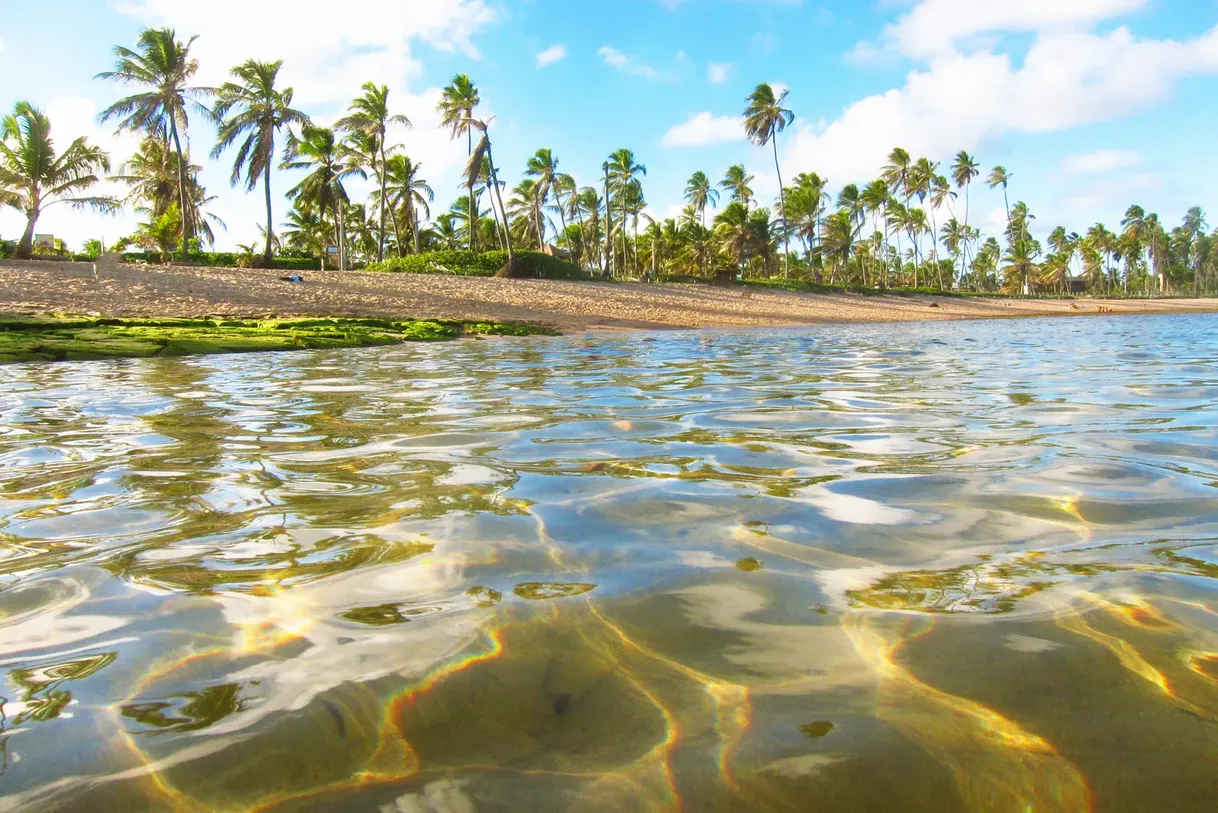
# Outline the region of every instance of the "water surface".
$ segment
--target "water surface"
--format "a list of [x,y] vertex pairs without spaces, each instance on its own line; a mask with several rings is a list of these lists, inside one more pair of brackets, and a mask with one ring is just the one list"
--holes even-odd
[[6,366],[0,379],[0,810],[641,811],[832,810],[1213,811],[1218,777],[1218,316],[1169,316],[896,325],[469,342],[347,351]]

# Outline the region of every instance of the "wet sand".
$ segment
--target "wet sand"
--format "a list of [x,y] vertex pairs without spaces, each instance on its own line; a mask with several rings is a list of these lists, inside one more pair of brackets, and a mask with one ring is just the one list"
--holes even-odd
[[882,322],[1027,317],[1054,315],[1098,316],[1100,306],[1115,314],[1218,312],[1218,300],[1082,300],[1070,301],[1026,299],[876,296],[796,293],[680,284],[595,283],[354,272],[305,272],[303,284],[279,281],[286,271],[100,264],[95,277],[91,264],[5,261],[0,261],[0,313],[97,313],[109,316],[239,317],[344,316],[436,318],[463,320],[528,321],[571,333],[589,330],[788,326],[832,322]]

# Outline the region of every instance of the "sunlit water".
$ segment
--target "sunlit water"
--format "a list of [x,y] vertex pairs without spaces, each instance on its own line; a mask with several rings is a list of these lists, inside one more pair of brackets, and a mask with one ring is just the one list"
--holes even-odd
[[1218,796],[1218,316],[821,327],[794,331],[483,341],[346,351],[0,367],[0,808],[41,810],[692,811],[779,810],[1214,811]]

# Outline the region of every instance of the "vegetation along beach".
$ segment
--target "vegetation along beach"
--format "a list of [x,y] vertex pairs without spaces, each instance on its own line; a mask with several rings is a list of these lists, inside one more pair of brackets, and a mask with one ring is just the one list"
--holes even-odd
[[266,0],[4,3],[0,81],[0,813],[102,811],[189,813],[800,813],[807,811],[978,813],[1213,813],[1218,795],[1218,235],[1213,225],[1218,34],[1214,5],[1179,0],[807,2],[732,0],[354,0],[331,6]]

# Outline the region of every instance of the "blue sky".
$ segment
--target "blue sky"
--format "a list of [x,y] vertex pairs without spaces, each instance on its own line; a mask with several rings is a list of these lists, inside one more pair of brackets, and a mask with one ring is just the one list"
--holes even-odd
[[[788,87],[797,122],[779,142],[784,178],[815,170],[834,188],[871,179],[893,145],[948,165],[956,151],[967,148],[987,168],[1000,163],[1013,173],[1011,199],[1028,201],[1041,233],[1060,223],[1079,231],[1100,220],[1114,228],[1129,203],[1139,203],[1174,225],[1192,204],[1217,213],[1218,170],[1212,157],[1218,92],[1218,2],[1209,0],[675,0],[295,0],[0,0],[0,107],[26,98],[51,113],[59,143],[83,134],[110,149],[117,163],[131,153],[137,143],[96,124],[95,115],[121,93],[118,86],[91,78],[111,65],[114,44],[132,44],[142,26],[172,25],[183,35],[195,34],[204,83],[220,83],[229,67],[249,58],[284,59],[283,79],[295,88],[297,104],[324,124],[334,120],[366,79],[389,85],[393,104],[415,124],[395,135],[434,186],[440,211],[454,198],[465,149],[435,127],[437,90],[456,72],[468,72],[480,87],[502,176],[515,184],[529,153],[546,145],[581,183],[593,183],[608,152],[628,146],[648,169],[645,192],[655,217],[676,214],[686,179],[698,168],[717,178],[730,163],[744,162],[757,177],[754,187],[764,200],[778,194],[772,156],[744,142],[737,120],[747,93],[761,80]],[[217,238],[223,249],[254,240],[262,215],[259,197],[229,188],[227,159],[205,163],[204,184],[220,198],[214,209],[229,225]],[[77,244],[89,237],[117,238],[134,230],[136,216],[105,217],[53,207],[37,229]],[[1002,223],[1002,195],[977,186],[971,198],[972,221],[995,233]],[[205,157],[214,136],[201,121],[191,131],[196,162]],[[18,212],[0,211],[0,237],[16,237],[25,223]],[[279,173],[274,184],[280,193],[293,183],[290,173]]]

